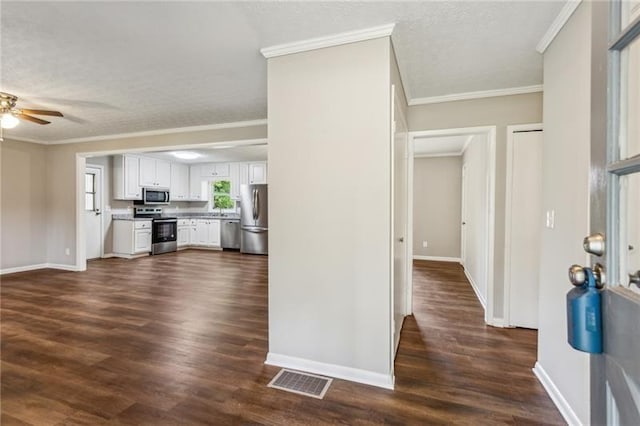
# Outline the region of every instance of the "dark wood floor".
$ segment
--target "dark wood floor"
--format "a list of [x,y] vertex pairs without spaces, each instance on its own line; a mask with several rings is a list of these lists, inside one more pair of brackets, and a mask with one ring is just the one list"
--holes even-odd
[[322,401],[265,387],[279,369],[263,365],[267,349],[267,258],[256,256],[192,250],[135,260],[109,259],[91,262],[87,272],[79,273],[46,270],[2,276],[1,327],[1,397],[2,425],[115,424],[185,425],[190,424],[451,424],[519,424],[562,423],[561,417],[530,370],[535,361],[536,331],[496,329],[483,325],[482,311],[459,266],[441,263],[415,262],[415,316],[406,319],[396,365],[396,391],[392,391],[336,380]]

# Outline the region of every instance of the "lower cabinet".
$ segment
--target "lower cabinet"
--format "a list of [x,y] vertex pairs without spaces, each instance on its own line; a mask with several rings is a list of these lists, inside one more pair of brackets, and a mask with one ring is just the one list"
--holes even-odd
[[192,237],[195,236],[195,239],[192,238],[191,245],[194,245],[208,247],[220,247],[220,220],[204,219],[198,219],[191,222],[196,222],[194,227],[192,226],[191,233]]
[[182,247],[190,245],[190,230],[189,226],[178,226],[177,231],[177,245],[178,247]]
[[151,220],[136,221],[132,220],[113,220],[113,250],[115,255],[129,256],[139,254],[148,253],[151,251],[152,239],[152,224]]

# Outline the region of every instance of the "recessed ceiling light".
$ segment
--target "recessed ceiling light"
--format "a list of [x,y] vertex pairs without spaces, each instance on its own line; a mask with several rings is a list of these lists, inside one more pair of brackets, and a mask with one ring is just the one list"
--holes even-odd
[[201,154],[195,152],[187,151],[176,151],[171,154],[177,158],[185,160],[192,160],[201,157]]

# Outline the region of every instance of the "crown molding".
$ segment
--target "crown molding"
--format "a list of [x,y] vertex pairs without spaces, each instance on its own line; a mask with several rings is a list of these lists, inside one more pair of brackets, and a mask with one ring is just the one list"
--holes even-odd
[[[180,133],[186,133],[202,131],[258,126],[267,124],[267,119],[261,119],[257,120],[241,121],[236,122],[224,123],[209,125],[196,126],[166,129],[147,131],[107,135],[81,138],[75,138],[44,142],[32,141],[48,145],[53,145],[77,143],[100,141],[139,137],[155,136]],[[17,140],[19,138],[12,138]]]
[[33,143],[43,145],[47,145],[47,142],[40,140],[33,139],[20,137],[11,136],[7,136],[6,133],[0,141],[7,141],[11,140],[15,141]]
[[531,85],[533,86],[528,86],[482,91],[470,92],[438,96],[410,99],[407,105],[412,106],[437,103],[484,98],[491,97],[506,96],[539,92],[543,91],[543,85]]
[[581,4],[582,0],[571,0],[566,3],[541,39],[535,48],[541,54],[545,52],[548,47],[559,33],[568,21],[577,8]]
[[359,30],[341,33],[289,43],[282,44],[260,49],[261,54],[266,58],[271,58],[296,53],[335,46],[378,38],[390,36],[394,30],[395,23]]

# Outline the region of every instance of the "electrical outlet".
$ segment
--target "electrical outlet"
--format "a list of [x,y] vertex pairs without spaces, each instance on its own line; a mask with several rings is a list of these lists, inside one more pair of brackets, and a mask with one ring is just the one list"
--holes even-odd
[[429,247],[428,246],[428,241],[424,240],[422,243],[422,247],[425,248]]
[[69,256],[70,254],[70,248],[65,248],[65,255]]

